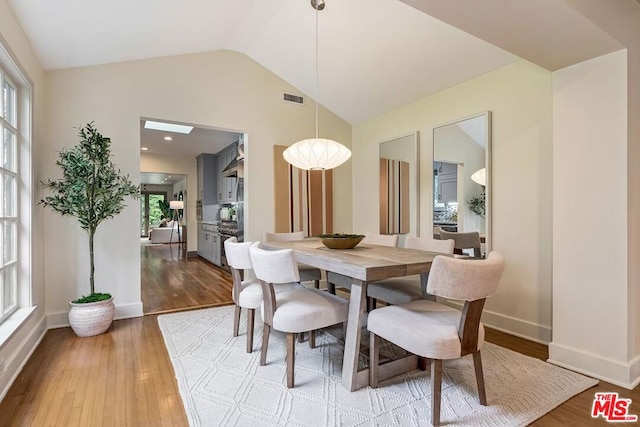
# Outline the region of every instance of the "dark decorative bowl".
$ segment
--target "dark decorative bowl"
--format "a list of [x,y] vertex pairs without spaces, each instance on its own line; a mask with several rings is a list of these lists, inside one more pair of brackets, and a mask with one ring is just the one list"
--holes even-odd
[[357,246],[360,242],[365,236],[364,235],[348,234],[322,234],[318,236],[323,244],[328,248],[333,249],[352,249]]

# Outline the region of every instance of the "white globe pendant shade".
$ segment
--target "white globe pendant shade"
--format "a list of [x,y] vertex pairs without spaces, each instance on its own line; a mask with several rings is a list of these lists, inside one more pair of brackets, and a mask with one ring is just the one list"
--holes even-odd
[[482,168],[477,171],[471,175],[471,179],[475,182],[483,186],[486,186],[486,168]]
[[286,161],[299,169],[310,170],[321,170],[334,168],[346,162],[351,156],[351,151],[343,145],[335,141],[326,139],[313,138],[300,141],[290,146],[284,151],[283,156]]

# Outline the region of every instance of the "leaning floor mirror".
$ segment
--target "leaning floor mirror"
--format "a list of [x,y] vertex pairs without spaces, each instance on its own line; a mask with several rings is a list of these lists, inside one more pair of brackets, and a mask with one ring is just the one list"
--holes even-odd
[[444,124],[433,129],[433,215],[434,237],[439,229],[451,232],[479,232],[482,245],[482,254],[490,252],[491,233],[491,112],[483,113]]
[[407,234],[418,237],[419,211],[419,203],[418,196],[419,192],[418,143],[418,132],[379,143],[380,192],[380,234]]

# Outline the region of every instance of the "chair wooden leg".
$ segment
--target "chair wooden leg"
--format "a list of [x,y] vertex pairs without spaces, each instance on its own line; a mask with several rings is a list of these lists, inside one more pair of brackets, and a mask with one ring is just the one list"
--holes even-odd
[[335,285],[334,283],[327,282],[327,286],[328,292],[335,295],[336,292]]
[[247,341],[246,346],[247,344],[246,351],[248,353],[252,353],[253,348],[254,328],[255,313],[255,309],[248,309],[247,318]]
[[261,350],[260,366],[265,366],[266,364],[266,360],[268,345],[268,343],[270,332],[271,327],[269,325],[265,323],[263,329],[262,343]]
[[320,281],[318,280],[314,280],[314,285],[315,289],[320,289]]
[[314,349],[316,345],[315,339],[316,337],[316,331],[314,330],[310,331],[309,332],[309,347],[312,349]]
[[294,377],[295,355],[295,333],[287,333],[287,354],[286,358],[287,368],[287,388],[294,388]]
[[440,413],[441,393],[442,371],[442,360],[437,359],[433,359],[431,362],[431,372],[432,388],[431,392],[432,420],[432,424],[434,427],[440,425]]
[[482,364],[481,356],[480,351],[476,351],[478,352],[473,353],[473,357],[477,384],[479,400],[481,405],[486,406],[487,404],[485,387],[484,380]]
[[378,384],[378,375],[379,353],[379,337],[370,331],[369,367],[369,382],[371,388],[377,388]]
[[428,362],[428,358],[420,356],[418,358],[418,367],[421,371],[425,371],[427,370]]
[[241,314],[241,308],[240,306],[236,304],[235,307],[234,319],[233,332],[233,337],[237,337],[239,334],[239,326]]
[[304,332],[301,332],[297,334],[298,336],[298,342],[301,343],[304,341]]

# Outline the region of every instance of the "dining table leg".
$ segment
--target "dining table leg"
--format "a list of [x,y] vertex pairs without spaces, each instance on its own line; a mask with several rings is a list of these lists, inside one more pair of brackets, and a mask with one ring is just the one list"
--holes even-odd
[[361,339],[363,316],[365,312],[366,304],[366,292],[367,282],[354,279],[350,291],[349,308],[346,332],[342,372],[342,384],[347,390],[354,391],[357,389],[368,385],[368,375],[366,380],[367,384],[359,384],[358,367],[359,354]]

